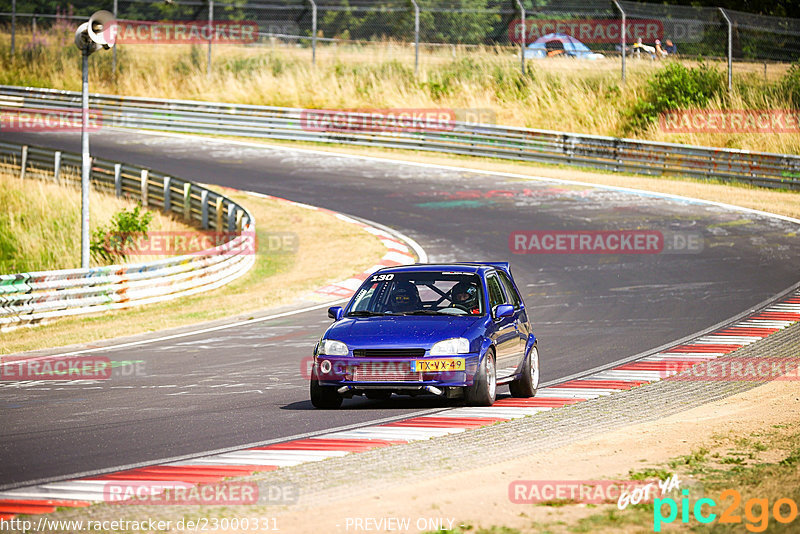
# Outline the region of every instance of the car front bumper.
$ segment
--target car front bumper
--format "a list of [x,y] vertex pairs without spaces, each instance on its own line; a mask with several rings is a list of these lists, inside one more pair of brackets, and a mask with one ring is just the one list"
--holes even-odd
[[[404,390],[423,389],[427,386],[438,387],[462,387],[471,386],[478,367],[479,353],[417,358],[379,358],[318,356],[315,363],[316,375],[321,386],[348,386],[352,389],[389,389]],[[413,371],[412,362],[422,360],[445,360],[462,357],[465,361],[465,371],[449,371],[423,372]],[[322,372],[327,366],[322,363],[327,360],[330,364],[330,372]]]

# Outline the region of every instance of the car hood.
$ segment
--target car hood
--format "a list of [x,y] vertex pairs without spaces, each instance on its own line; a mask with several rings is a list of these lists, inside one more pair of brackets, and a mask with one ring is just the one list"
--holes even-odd
[[344,318],[330,326],[324,337],[344,342],[351,348],[384,347],[411,347],[428,349],[435,343],[449,338],[464,337],[466,332],[476,325],[485,321],[486,317],[450,316],[386,316],[382,317]]

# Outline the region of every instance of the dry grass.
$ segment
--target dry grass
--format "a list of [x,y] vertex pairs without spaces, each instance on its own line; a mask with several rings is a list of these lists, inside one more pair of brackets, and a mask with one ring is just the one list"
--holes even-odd
[[[60,183],[32,178],[22,181],[5,166],[0,165],[0,274],[59,269],[68,269],[80,267],[81,220],[81,202],[78,176],[66,175]],[[106,225],[115,213],[134,208],[136,202],[93,190],[90,193],[90,234],[96,227]],[[155,231],[177,231],[190,228],[158,212],[154,212],[150,228]],[[137,256],[135,261],[149,261],[157,258],[150,256]],[[36,176],[36,171],[28,173]]]
[[[626,131],[627,112],[647,91],[646,79],[664,63],[633,58],[628,61],[628,84],[621,85],[619,59],[580,61],[567,58],[529,61],[529,77],[520,77],[518,57],[512,49],[496,47],[443,47],[425,51],[421,60],[419,76],[414,76],[413,49],[403,42],[369,46],[320,46],[316,68],[311,65],[309,49],[292,46],[215,46],[211,79],[206,76],[206,48],[183,45],[162,46],[124,45],[119,48],[119,71],[117,77],[111,76],[111,53],[96,53],[90,62],[92,91],[118,94],[308,108],[477,108],[494,110],[499,124],[605,135],[624,135],[656,140],[751,149],[762,151],[800,153],[800,136],[788,134],[714,134],[694,135],[665,133],[655,126],[632,135]],[[0,83],[80,90],[79,55],[73,47],[59,45],[64,38],[51,37],[49,46],[28,51],[23,60],[0,68]],[[792,106],[771,89],[786,71],[786,65],[770,65],[765,78],[762,64],[736,64],[735,89],[726,102],[711,101],[711,109],[786,109]],[[685,65],[697,65],[697,61],[686,60]],[[8,37],[0,35],[0,47]],[[713,66],[724,71],[722,62]]]
[[144,333],[255,312],[264,309],[293,303],[310,291],[330,283],[344,279],[375,264],[386,250],[377,238],[353,225],[345,223],[328,214],[277,201],[252,197],[225,188],[224,193],[248,208],[256,219],[258,243],[266,243],[270,233],[291,232],[296,234],[299,245],[295,254],[269,254],[262,251],[257,255],[256,264],[246,275],[226,286],[208,293],[143,307],[102,313],[80,318],[61,319],[47,325],[0,334],[0,354],[10,353],[78,343],[88,343],[107,338]]

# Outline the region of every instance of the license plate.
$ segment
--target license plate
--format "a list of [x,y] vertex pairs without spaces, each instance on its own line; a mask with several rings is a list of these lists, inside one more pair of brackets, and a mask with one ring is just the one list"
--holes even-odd
[[412,361],[412,372],[437,372],[460,371],[465,371],[465,358],[454,358],[450,359],[420,360]]

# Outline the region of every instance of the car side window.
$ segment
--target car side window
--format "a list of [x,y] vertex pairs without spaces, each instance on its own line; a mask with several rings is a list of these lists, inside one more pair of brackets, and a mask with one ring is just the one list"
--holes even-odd
[[496,306],[504,303],[504,296],[498,279],[495,275],[491,275],[487,277],[487,285],[489,294],[490,308],[492,309]]
[[521,303],[521,298],[514,287],[512,282],[506,273],[502,271],[498,271],[499,277],[505,289],[505,292],[508,298],[508,303],[516,307],[519,307]]

